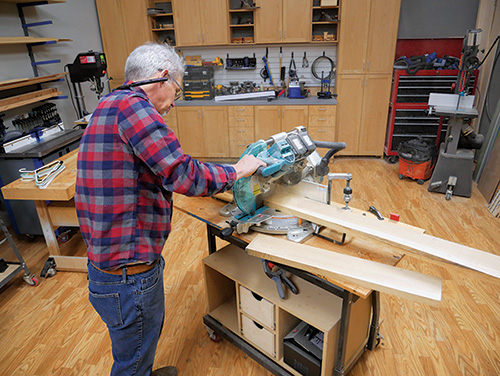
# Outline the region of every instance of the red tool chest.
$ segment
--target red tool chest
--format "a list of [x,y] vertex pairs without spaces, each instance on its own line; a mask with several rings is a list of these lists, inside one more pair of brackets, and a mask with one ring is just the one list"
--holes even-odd
[[[395,162],[397,158],[397,151],[400,143],[421,136],[428,140],[435,140],[438,147],[446,133],[447,119],[435,115],[429,116],[427,112],[428,108],[428,101],[430,93],[440,93],[453,94],[453,86],[456,81],[458,70],[421,70],[411,76],[406,70],[395,70],[394,72],[387,131],[384,152],[391,162]],[[475,71],[469,87],[469,94],[474,94],[479,71]]]

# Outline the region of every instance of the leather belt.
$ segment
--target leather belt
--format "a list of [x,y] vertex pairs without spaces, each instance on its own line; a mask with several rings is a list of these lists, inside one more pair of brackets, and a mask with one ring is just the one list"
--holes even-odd
[[158,262],[158,260],[157,259],[154,263],[150,264],[142,264],[126,265],[122,266],[118,269],[114,270],[103,270],[98,268],[93,264],[95,268],[105,273],[115,275],[122,275],[123,273],[123,269],[126,269],[126,275],[133,275],[145,272],[150,270],[154,268]]

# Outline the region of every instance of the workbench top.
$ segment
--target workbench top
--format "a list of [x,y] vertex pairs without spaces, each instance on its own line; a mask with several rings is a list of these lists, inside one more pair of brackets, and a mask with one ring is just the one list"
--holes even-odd
[[28,200],[70,201],[75,195],[76,175],[76,169],[78,149],[76,149],[58,159],[64,162],[65,170],[58,174],[46,189],[41,189],[35,185],[35,181],[24,181],[18,179],[7,185],[2,188],[2,193],[5,199]]
[[294,105],[299,106],[320,105],[336,105],[338,101],[334,98],[330,99],[318,99],[317,96],[311,96],[307,98],[293,99],[282,97],[276,98],[270,101],[266,99],[257,99],[235,100],[222,101],[216,102],[215,99],[209,100],[178,100],[174,103],[176,107],[201,106],[274,106],[283,105],[287,106]]

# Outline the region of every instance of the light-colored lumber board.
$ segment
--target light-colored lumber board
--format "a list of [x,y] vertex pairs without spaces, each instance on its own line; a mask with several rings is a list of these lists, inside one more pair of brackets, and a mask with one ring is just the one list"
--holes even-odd
[[60,271],[83,272],[87,272],[87,265],[88,257],[70,256],[54,255],[56,256],[49,256],[54,258],[54,262],[56,263],[56,270]]
[[273,195],[267,198],[265,205],[330,228],[336,229],[341,228],[345,231],[354,231],[366,234],[391,244],[397,244],[408,250],[463,266],[495,277],[500,278],[500,257],[490,253],[432,236],[414,231],[389,220],[379,221],[374,217],[361,215],[355,212],[343,209],[333,205],[327,205],[302,197],[288,194],[282,187],[277,187]]
[[14,96],[10,97],[0,100],[0,112],[1,112],[16,108],[26,105],[34,103],[47,99],[58,96],[63,93],[54,88],[50,88],[48,89],[44,89],[24,94]]
[[57,80],[66,76],[67,73],[60,73],[41,77],[29,78],[14,79],[6,81],[0,81],[0,91],[6,90],[38,84]]
[[246,248],[247,254],[304,270],[315,274],[324,275],[331,278],[353,282],[366,287],[398,296],[434,305],[441,301],[442,282],[439,278],[362,259],[318,248],[296,243],[270,236],[259,234]]

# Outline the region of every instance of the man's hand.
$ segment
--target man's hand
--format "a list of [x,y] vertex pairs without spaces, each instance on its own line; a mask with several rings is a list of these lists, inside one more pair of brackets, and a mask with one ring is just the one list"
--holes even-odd
[[240,159],[233,167],[235,168],[237,175],[237,179],[250,176],[260,167],[265,167],[266,163],[252,155],[247,154]]

